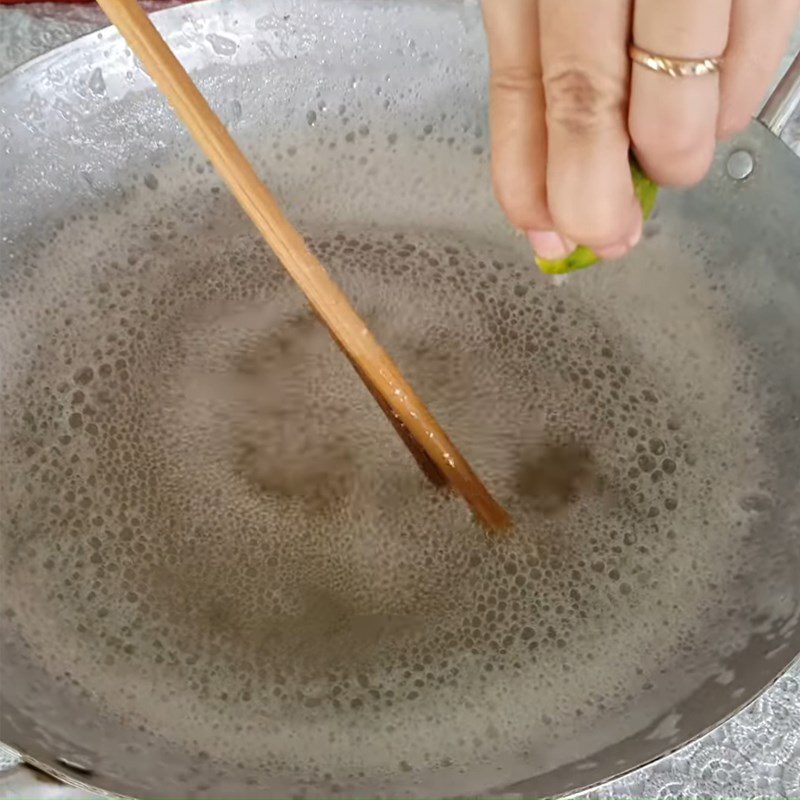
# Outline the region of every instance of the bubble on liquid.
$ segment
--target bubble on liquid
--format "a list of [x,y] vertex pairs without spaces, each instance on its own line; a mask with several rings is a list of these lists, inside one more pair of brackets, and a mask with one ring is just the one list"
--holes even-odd
[[754,492],[743,495],[739,499],[739,506],[744,510],[750,512],[764,512],[769,510],[772,506],[772,498],[764,493]]
[[[42,248],[35,248],[0,278],[13,313],[0,341],[4,402],[0,447],[6,465],[0,520],[13,557],[4,566],[4,588],[38,658],[56,675],[68,671],[104,708],[189,749],[263,770],[343,781],[360,770],[374,776],[483,761],[500,752],[525,751],[537,737],[569,737],[662,670],[687,643],[700,605],[712,619],[726,599],[721,587],[743,562],[738,540],[773,503],[758,487],[756,457],[743,477],[736,456],[760,421],[745,409],[719,420],[719,397],[695,414],[696,387],[667,371],[683,351],[651,330],[628,331],[631,307],[578,280],[559,288],[535,280],[519,252],[458,233],[305,225],[304,234],[482,477],[515,518],[515,537],[506,541],[487,540],[460,500],[429,487],[373,400],[257,235],[198,207],[211,190],[169,199],[163,185],[137,214],[72,219]],[[397,133],[349,121],[349,152],[381,142],[404,146]],[[216,188],[205,161],[186,159],[197,185]],[[152,675],[158,696],[124,680],[132,673]],[[273,153],[297,156],[299,143],[277,140]],[[427,122],[413,130],[432,138],[440,127]],[[138,181],[156,190],[156,176],[140,171]]]
[[91,74],[88,83],[89,87],[94,94],[99,95],[105,94],[106,90],[106,86],[102,70],[102,68],[96,67]]
[[234,56],[238,49],[238,43],[229,37],[214,33],[210,33],[206,35],[206,39],[210,44],[216,54],[224,56]]

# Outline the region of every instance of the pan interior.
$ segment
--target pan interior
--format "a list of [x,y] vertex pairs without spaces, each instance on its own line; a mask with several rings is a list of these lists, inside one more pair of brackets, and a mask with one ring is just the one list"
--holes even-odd
[[[797,567],[796,548],[764,545],[758,531],[777,514],[780,466],[771,452],[774,393],[764,386],[763,352],[741,332],[741,297],[766,298],[775,287],[708,269],[717,243],[681,217],[680,200],[667,198],[635,263],[604,266],[556,287],[536,274],[526,247],[507,230],[489,195],[478,57],[466,79],[412,44],[387,67],[338,63],[325,73],[311,59],[287,64],[273,52],[225,65],[233,33],[211,27],[205,89],[227,107],[228,121],[324,262],[517,523],[509,541],[488,540],[459,502],[426,485],[396,436],[280,267],[150,90],[127,91],[81,125],[83,141],[115,141],[135,128],[159,145],[132,144],[123,162],[98,150],[82,193],[19,169],[18,185],[37,189],[39,201],[14,210],[1,276],[3,602],[8,646],[85,710],[130,727],[149,743],[286,785],[344,787],[408,785],[435,774],[448,787],[486,788],[580,760],[655,723],[666,745],[685,734],[672,709],[708,680],[736,689],[730,660],[797,610],[762,594],[764,580],[783,581]],[[478,52],[474,13],[438,12]],[[280,82],[278,97],[259,101],[256,80]],[[356,12],[341,41],[370,25]],[[288,4],[304,31],[300,5]]]

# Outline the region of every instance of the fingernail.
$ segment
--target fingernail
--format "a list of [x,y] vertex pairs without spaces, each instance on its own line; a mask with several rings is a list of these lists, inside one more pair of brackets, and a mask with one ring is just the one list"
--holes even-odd
[[623,257],[628,252],[630,248],[628,244],[623,242],[603,248],[596,248],[595,251],[600,258],[606,260],[614,260]]
[[571,252],[576,247],[571,241],[553,231],[528,231],[527,234],[529,242],[537,255],[541,258],[552,260],[563,258]]
[[628,248],[633,248],[638,244],[642,237],[643,231],[643,219],[641,215],[638,215],[636,226],[633,232],[629,237],[627,241]]

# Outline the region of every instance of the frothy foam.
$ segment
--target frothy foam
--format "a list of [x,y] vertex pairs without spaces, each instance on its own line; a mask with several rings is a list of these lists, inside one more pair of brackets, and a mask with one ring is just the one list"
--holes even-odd
[[748,363],[719,329],[719,393],[729,401],[733,385],[742,398],[736,414],[723,419],[710,412],[719,398],[701,394],[693,380],[708,366],[652,329],[631,337],[621,299],[592,295],[591,281],[560,289],[532,280],[530,265],[485,244],[442,233],[412,235],[397,231],[312,231],[312,243],[441,422],[516,520],[510,541],[487,540],[461,502],[428,486],[373,401],[284,274],[250,233],[225,242],[224,254],[203,237],[182,239],[173,224],[151,219],[153,250],[127,249],[123,221],[104,220],[104,241],[121,243],[113,258],[92,244],[95,221],[77,218],[39,252],[3,277],[6,303],[0,349],[4,403],[1,433],[6,598],[36,657],[64,682],[90,688],[101,707],[209,756],[320,780],[474,763],[579,730],[600,714],[645,692],[654,675],[696,648],[712,621],[727,610],[724,588],[741,564],[752,501],[736,502],[763,468],[737,457],[759,426],[747,404]]

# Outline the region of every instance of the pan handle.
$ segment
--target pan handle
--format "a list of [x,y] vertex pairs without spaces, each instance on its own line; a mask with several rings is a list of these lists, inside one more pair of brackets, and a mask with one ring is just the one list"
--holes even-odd
[[757,119],[779,138],[793,114],[800,104],[800,52],[798,52],[787,71],[778,83],[759,113]]

